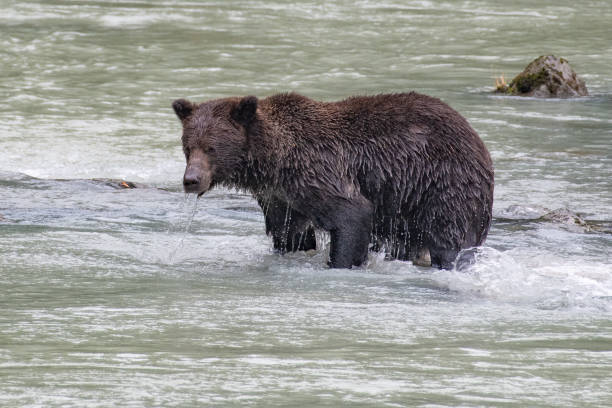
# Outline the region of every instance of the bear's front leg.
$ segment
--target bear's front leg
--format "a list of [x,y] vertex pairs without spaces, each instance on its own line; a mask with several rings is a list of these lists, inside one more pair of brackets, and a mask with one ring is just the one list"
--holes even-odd
[[291,208],[286,202],[275,197],[263,198],[259,197],[258,201],[264,213],[266,229],[266,233],[273,238],[274,249],[283,254],[287,252],[304,251],[316,249],[316,243],[315,232],[310,220],[300,213]]
[[346,201],[343,206],[337,209],[332,213],[334,217],[329,221],[332,225],[329,229],[331,239],[330,250],[330,257],[329,266],[332,268],[349,268],[363,264],[367,259],[372,223],[373,212],[372,205],[367,199],[363,198],[359,200]]

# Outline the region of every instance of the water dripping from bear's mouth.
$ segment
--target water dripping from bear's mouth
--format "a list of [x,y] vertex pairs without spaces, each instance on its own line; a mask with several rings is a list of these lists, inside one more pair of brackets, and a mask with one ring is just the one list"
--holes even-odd
[[[201,194],[197,195],[195,194],[185,193],[182,208],[182,212],[187,214],[187,218],[184,222],[184,227],[182,226],[183,222],[178,224],[177,229],[181,231],[179,240],[175,247],[169,252],[167,263],[170,264],[174,264],[176,259],[176,255],[183,246],[185,239],[188,234],[196,214],[198,201]],[[169,234],[172,230],[172,226],[168,230]]]

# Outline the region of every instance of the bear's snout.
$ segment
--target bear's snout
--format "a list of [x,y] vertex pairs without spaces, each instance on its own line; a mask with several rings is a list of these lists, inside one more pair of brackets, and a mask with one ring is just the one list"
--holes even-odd
[[195,193],[199,195],[205,193],[209,188],[211,183],[211,179],[210,175],[199,166],[188,166],[185,172],[183,180],[184,191],[187,193]]
[[185,187],[185,189],[190,189],[200,184],[201,180],[201,173],[198,168],[192,167],[188,167],[186,170],[184,177],[183,183]]
[[208,158],[203,154],[198,151],[190,156],[184,175],[183,181],[184,191],[187,193],[191,193],[202,194],[207,191],[210,187],[212,179],[212,172],[210,167]]

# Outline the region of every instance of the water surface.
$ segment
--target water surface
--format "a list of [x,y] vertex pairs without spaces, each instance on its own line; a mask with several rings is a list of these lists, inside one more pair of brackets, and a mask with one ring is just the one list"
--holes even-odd
[[[0,1],[0,406],[385,406],[598,407],[612,405],[612,74],[611,5],[606,1],[391,1],[113,1]],[[466,272],[430,270],[372,255],[366,267],[346,271],[326,269],[326,236],[320,233],[321,250],[280,257],[264,233],[263,216],[253,199],[240,192],[214,190],[197,201],[180,192],[184,162],[179,141],[180,126],[169,106],[179,96],[198,100],[251,93],[260,97],[291,90],[322,100],[337,100],[351,95],[411,91],[438,96],[466,116],[488,146],[496,166],[495,217],[489,237],[474,266]],[[492,96],[495,75],[510,78],[537,56],[551,53],[565,57],[585,80],[592,96],[570,100],[541,100]],[[540,219],[543,214],[561,208],[580,215],[586,224]],[[138,189],[123,189],[117,180],[134,181]]]

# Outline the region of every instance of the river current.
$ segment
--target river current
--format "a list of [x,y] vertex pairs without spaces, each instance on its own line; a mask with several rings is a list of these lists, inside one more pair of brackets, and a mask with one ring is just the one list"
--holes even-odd
[[[104,1],[94,0],[0,1],[0,407],[278,406],[349,407],[612,407],[612,4],[608,1],[334,1]],[[328,236],[319,233],[320,250],[283,256],[274,253],[264,230],[263,216],[253,198],[239,191],[214,190],[197,200],[182,193],[181,179],[185,163],[180,144],[181,127],[169,104],[181,96],[197,101],[227,96],[295,91],[319,100],[339,100],[350,95],[413,91],[439,97],[468,118],[491,152],[496,172],[494,219],[487,242],[478,252],[476,264],[466,271],[438,271],[371,254],[367,266],[350,270],[327,269]],[[504,97],[491,94],[496,76],[510,79],[532,60],[545,53],[565,57],[586,83],[591,96],[564,100]]]

